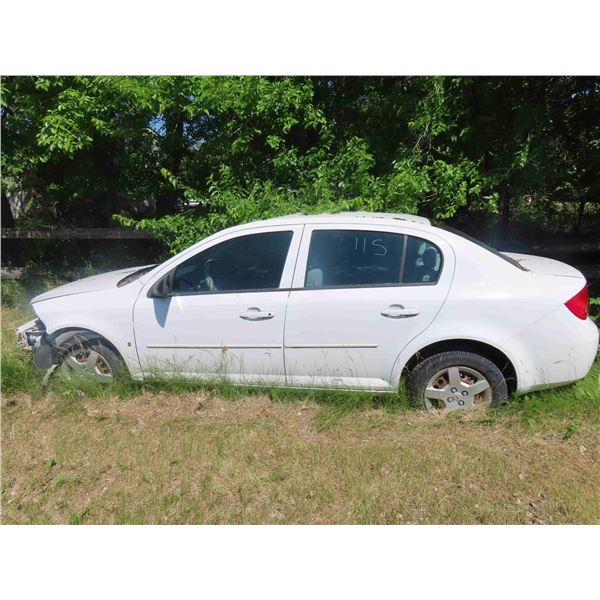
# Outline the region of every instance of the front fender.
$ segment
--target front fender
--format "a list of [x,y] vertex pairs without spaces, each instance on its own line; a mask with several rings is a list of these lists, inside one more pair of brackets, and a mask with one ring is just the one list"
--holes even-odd
[[32,306],[46,327],[46,335],[52,337],[66,330],[87,330],[99,335],[111,343],[123,359],[132,376],[137,379],[141,373],[135,342],[132,314],[133,303],[142,287],[136,286],[127,291],[127,286],[118,291],[114,290],[85,293],[55,298],[33,303]]

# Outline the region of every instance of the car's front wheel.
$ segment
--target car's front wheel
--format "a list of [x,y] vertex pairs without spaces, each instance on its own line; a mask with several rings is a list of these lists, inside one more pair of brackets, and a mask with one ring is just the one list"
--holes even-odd
[[83,379],[89,381],[93,380],[102,383],[111,383],[126,370],[124,363],[117,353],[110,348],[99,336],[85,332],[78,332],[57,341],[58,357],[57,371],[68,378]]
[[440,410],[447,411],[472,409],[478,406],[490,406],[497,407],[506,404],[508,396],[507,384],[504,376],[498,367],[488,359],[475,353],[462,351],[447,351],[429,357],[417,364],[410,374],[408,380],[408,390],[413,403],[416,407],[428,410]]

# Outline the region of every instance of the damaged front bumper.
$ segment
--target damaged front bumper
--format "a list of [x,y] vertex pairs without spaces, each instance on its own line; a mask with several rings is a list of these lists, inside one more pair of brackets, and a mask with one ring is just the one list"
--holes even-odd
[[17,342],[20,347],[24,349],[34,350],[36,348],[40,345],[42,340],[45,335],[45,328],[40,319],[34,319],[22,325],[16,329]]
[[57,365],[57,353],[56,346],[50,342],[46,333],[46,328],[40,319],[34,319],[22,325],[16,329],[17,343],[21,348],[32,351],[35,365],[44,375],[44,384]]

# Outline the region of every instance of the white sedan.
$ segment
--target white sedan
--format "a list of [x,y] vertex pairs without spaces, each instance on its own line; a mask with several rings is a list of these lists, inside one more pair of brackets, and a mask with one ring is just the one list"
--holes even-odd
[[22,344],[33,348],[37,366],[49,374],[58,369],[109,382],[121,368],[137,380],[155,376],[205,379],[224,378],[237,384],[395,392],[404,377],[415,404],[428,409],[451,410],[505,403],[509,395],[565,384],[585,377],[597,355],[599,332],[588,316],[587,284],[582,274],[567,264],[541,257],[497,252],[461,233],[416,216],[396,214],[344,213],[313,216],[295,215],[246,224],[216,233],[159,265],[117,271],[83,279],[46,292],[31,300],[38,318],[17,330]]

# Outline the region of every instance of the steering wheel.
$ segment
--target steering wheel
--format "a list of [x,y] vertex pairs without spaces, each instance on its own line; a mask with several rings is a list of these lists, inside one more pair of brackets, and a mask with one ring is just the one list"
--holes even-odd
[[209,291],[215,291],[218,289],[214,281],[211,271],[212,266],[216,261],[216,259],[208,259],[204,264],[204,276],[193,289],[196,291],[208,290]]
[[[182,274],[182,269],[177,269],[174,278],[174,284],[176,287],[177,291],[195,291],[197,289],[197,285],[195,283],[198,279],[195,273],[197,272],[198,266],[193,267],[195,268],[189,269],[185,269]],[[184,289],[182,290],[182,285],[180,284],[184,284]]]

